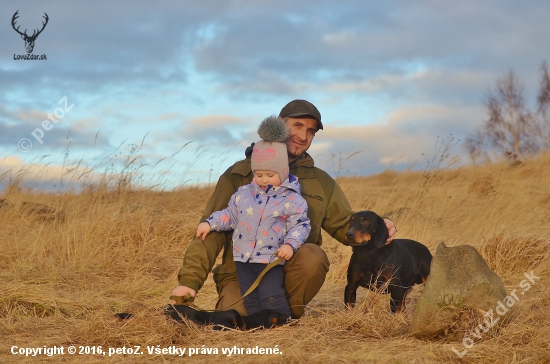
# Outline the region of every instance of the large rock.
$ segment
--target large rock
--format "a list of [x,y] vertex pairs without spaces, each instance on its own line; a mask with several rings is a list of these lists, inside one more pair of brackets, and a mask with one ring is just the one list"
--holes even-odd
[[[446,247],[444,243],[440,243],[431,264],[430,274],[413,314],[410,330],[413,335],[420,336],[431,336],[448,332],[453,329],[466,329],[457,326],[465,310],[471,310],[481,312],[481,316],[489,322],[491,313],[495,319],[503,314],[497,322],[501,324],[506,321],[511,312],[510,301],[506,301],[507,293],[502,281],[490,268],[475,248],[469,245],[464,245],[453,247]],[[505,306],[503,302],[507,303],[509,307]]]

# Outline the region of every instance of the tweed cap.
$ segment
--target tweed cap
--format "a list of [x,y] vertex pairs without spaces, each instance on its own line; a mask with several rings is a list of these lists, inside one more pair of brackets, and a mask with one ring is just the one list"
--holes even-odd
[[311,117],[317,121],[317,130],[323,130],[323,125],[321,121],[321,115],[317,108],[313,104],[305,100],[297,99],[290,102],[282,108],[278,116],[282,118],[287,117],[300,117],[307,116]]

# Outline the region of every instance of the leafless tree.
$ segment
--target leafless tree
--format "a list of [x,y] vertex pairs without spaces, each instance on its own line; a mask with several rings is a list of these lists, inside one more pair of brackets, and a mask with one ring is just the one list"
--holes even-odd
[[481,128],[467,137],[466,146],[474,162],[480,160],[491,160],[491,156],[502,157],[512,161],[521,161],[543,150],[550,150],[550,115],[549,111],[550,103],[550,77],[546,63],[541,66],[542,74],[538,100],[538,110],[534,112],[528,111],[523,94],[523,86],[512,70],[506,77],[497,80],[495,90],[489,90],[485,99],[485,103],[488,115]]

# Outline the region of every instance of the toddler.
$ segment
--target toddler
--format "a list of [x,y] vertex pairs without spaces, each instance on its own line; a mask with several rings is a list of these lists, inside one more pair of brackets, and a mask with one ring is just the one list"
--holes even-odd
[[[307,202],[301,197],[298,178],[289,174],[288,157],[285,141],[288,137],[285,121],[272,116],[261,122],[258,133],[262,139],[255,144],[251,158],[251,168],[255,178],[251,183],[240,187],[232,196],[226,209],[214,213],[197,227],[197,236],[203,240],[211,230],[218,231],[226,231],[233,230],[233,253],[241,294],[246,292],[266,266],[277,257],[289,260],[300,246],[304,243],[311,229],[307,211]],[[265,275],[257,288],[243,299],[248,315],[267,309],[277,311],[290,317],[291,313],[286,298],[284,286],[284,261],[279,265],[275,266]]]

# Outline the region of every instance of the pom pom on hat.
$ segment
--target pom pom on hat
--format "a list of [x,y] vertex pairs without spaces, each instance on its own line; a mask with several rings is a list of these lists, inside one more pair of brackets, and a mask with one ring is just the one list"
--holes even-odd
[[285,142],[288,138],[288,130],[285,122],[281,119],[273,115],[263,120],[258,128],[258,134],[260,138],[267,142]]

